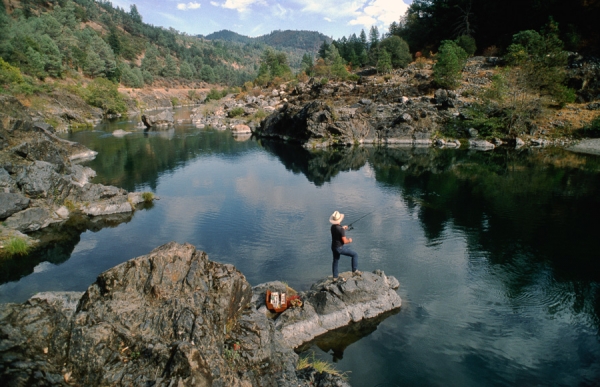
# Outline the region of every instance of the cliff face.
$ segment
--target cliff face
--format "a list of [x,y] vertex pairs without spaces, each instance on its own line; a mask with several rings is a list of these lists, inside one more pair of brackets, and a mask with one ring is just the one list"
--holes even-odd
[[85,293],[45,293],[36,295],[24,304],[0,304],[0,384],[5,385],[91,385],[132,386],[302,386],[350,386],[338,376],[320,374],[313,369],[296,370],[298,357],[292,349],[330,330],[370,319],[370,326],[374,325],[372,318],[400,308],[401,301],[395,290],[399,285],[397,280],[378,271],[357,277],[344,273],[349,279],[342,283],[333,283],[328,278],[313,285],[310,291],[300,294],[303,306],[290,308],[279,314],[268,312],[265,303],[265,290],[288,291],[284,283],[276,282],[259,285],[253,289],[242,274],[231,265],[211,262],[204,252],[198,251],[191,245],[171,242],[155,249],[150,254],[132,259],[101,274]]

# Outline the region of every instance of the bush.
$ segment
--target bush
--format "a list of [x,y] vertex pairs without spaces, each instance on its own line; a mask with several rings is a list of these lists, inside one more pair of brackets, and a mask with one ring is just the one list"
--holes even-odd
[[563,86],[567,74],[565,68],[568,62],[568,55],[563,49],[563,43],[559,38],[556,23],[550,21],[543,34],[533,30],[521,31],[513,36],[513,43],[508,48],[505,58],[510,65],[519,68],[523,84],[532,90],[544,95],[549,95],[561,106],[573,99],[575,93]]
[[207,102],[211,100],[219,100],[227,95],[227,91],[228,90],[224,89],[220,91],[214,88],[209,91],[209,92],[206,97],[205,102]]
[[229,109],[228,115],[231,119],[232,118],[243,115],[245,111],[244,110],[242,107],[236,107],[230,110]]
[[476,42],[474,38],[468,35],[461,35],[463,36],[459,36],[456,40],[457,45],[463,49],[468,55],[470,57],[474,55],[476,51]]
[[105,114],[116,114],[125,113],[127,109],[125,103],[123,95],[118,92],[118,88],[116,84],[104,78],[96,78],[86,87],[86,102],[92,106],[101,108]]
[[453,89],[458,86],[462,70],[468,57],[467,53],[453,41],[445,40],[442,43],[438,51],[437,60],[433,67],[433,74],[436,84],[441,87],[449,89]]
[[19,68],[12,66],[6,62],[0,57],[0,85],[9,85],[12,83],[22,83],[24,80]]

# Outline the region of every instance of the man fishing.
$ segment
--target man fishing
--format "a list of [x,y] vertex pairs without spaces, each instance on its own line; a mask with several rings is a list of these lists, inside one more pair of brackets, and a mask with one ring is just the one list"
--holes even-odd
[[330,216],[329,220],[332,225],[331,228],[332,242],[331,247],[333,255],[333,262],[332,266],[333,276],[333,281],[336,282],[340,279],[344,281],[346,280],[342,277],[338,277],[338,267],[340,255],[343,255],[351,257],[352,272],[353,276],[361,275],[363,273],[357,270],[358,254],[349,248],[347,245],[352,242],[352,238],[346,238],[345,233],[349,226],[341,226],[341,222],[345,216],[338,211],[336,211]]

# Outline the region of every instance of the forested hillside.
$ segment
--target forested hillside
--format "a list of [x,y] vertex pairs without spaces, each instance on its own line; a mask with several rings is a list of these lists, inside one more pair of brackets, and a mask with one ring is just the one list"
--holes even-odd
[[23,76],[42,80],[48,77],[62,78],[80,74],[90,78],[106,78],[130,87],[141,87],[152,84],[157,78],[166,79],[198,80],[229,85],[238,85],[255,78],[265,46],[261,43],[249,45],[220,41],[207,41],[170,29],[145,24],[135,5],[127,11],[104,0],[2,0],[0,4],[0,57],[6,65],[19,70]]
[[202,38],[213,41],[219,40],[227,42],[235,42],[248,45],[269,46],[286,53],[291,68],[296,71],[300,70],[302,58],[305,53],[315,57],[323,42],[331,43],[333,39],[321,33],[314,31],[305,31],[279,30],[273,31],[269,34],[257,37],[249,37],[241,35],[229,30],[221,30],[205,36],[199,36]]

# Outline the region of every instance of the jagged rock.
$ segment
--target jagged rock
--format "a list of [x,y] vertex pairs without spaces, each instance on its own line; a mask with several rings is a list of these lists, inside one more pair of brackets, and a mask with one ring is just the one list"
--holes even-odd
[[19,193],[0,192],[0,219],[4,219],[28,207],[30,199],[26,197]]
[[550,145],[550,141],[544,139],[532,138],[530,141],[531,145],[536,146],[543,147],[549,145]]
[[34,296],[24,304],[0,304],[0,377],[5,385],[87,385],[142,386],[151,385],[172,386],[231,386],[235,387],[258,386],[304,387],[313,386],[348,386],[335,376],[317,376],[308,370],[296,374],[295,367],[298,357],[276,329],[272,320],[251,306],[252,290],[244,276],[231,265],[209,261],[207,255],[190,245],[171,242],[154,250],[150,254],[133,259],[104,272],[84,293],[47,293]]
[[147,128],[166,126],[170,126],[173,125],[174,121],[172,110],[167,109],[152,115],[148,113],[141,116],[142,121]]

